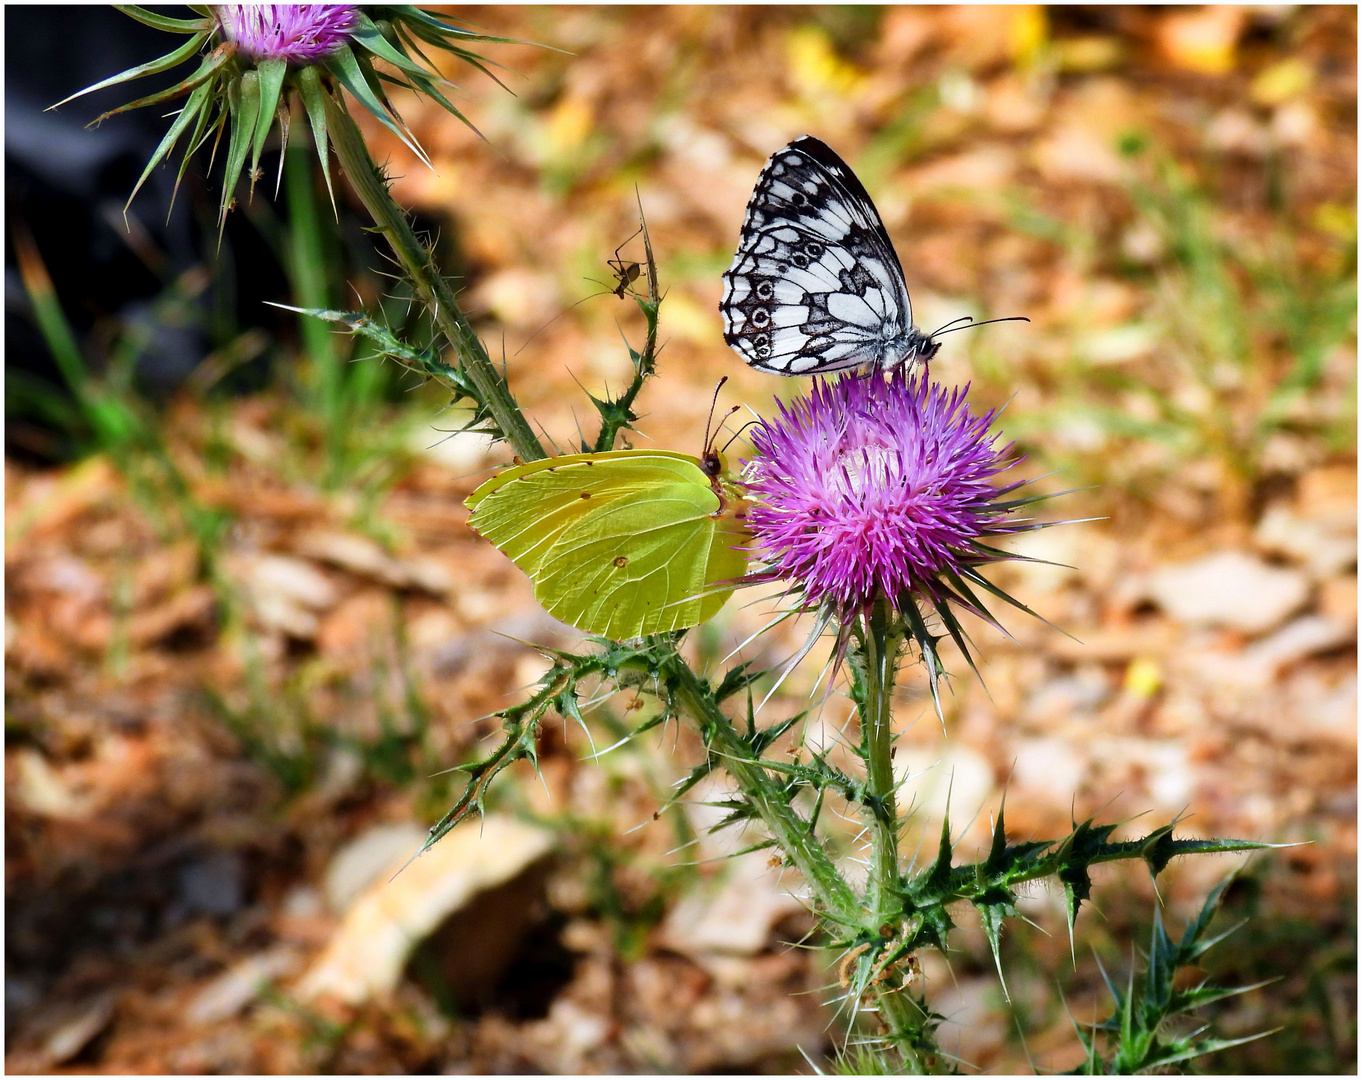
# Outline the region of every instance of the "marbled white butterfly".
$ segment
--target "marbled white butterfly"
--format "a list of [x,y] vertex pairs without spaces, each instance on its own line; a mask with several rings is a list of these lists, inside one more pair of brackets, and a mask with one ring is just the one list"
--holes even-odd
[[931,360],[941,346],[935,338],[955,322],[927,335],[913,325],[911,307],[901,263],[872,200],[849,166],[824,142],[806,134],[775,153],[764,166],[749,202],[734,260],[723,276],[724,290],[720,306],[726,342],[754,368],[783,375],[811,375],[862,367],[881,369]]

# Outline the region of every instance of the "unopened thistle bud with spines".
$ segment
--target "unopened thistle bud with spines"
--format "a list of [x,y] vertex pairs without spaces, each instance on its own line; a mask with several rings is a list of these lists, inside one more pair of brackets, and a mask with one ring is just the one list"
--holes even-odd
[[508,41],[463,29],[444,16],[409,5],[191,5],[198,18],[176,19],[153,9],[121,5],[122,12],[156,29],[188,36],[188,40],[163,56],[115,75],[66,98],[60,105],[91,92],[167,71],[197,56],[200,64],[193,73],[170,87],[101,114],[93,123],[126,111],[185,98],[184,104],[149,160],[131,195],[183,140],[184,147],[176,186],[193,154],[210,141],[215,150],[226,132],[227,150],[219,217],[221,227],[243,170],[250,172],[252,191],[266,140],[277,122],[287,146],[290,90],[298,94],[306,111],[327,185],[330,191],[326,103],[328,95],[343,104],[342,89],[428,163],[427,157],[389,100],[385,82],[427,95],[463,122],[469,122],[438,87],[451,85],[425,58],[423,46],[448,52],[489,74],[486,61],[466,47],[473,42]]

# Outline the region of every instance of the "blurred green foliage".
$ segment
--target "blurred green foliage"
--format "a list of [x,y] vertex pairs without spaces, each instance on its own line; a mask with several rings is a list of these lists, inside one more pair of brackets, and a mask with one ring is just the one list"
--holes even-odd
[[[1270,231],[1249,241],[1228,239],[1216,200],[1190,167],[1132,132],[1119,145],[1131,169],[1126,190],[1133,214],[1131,229],[1152,236],[1161,254],[1151,265],[1133,262],[1120,251],[1100,251],[1092,234],[1017,197],[1008,200],[1012,228],[1062,248],[1090,275],[1108,272],[1146,291],[1152,303],[1135,320],[1105,330],[1107,341],[1148,345],[1156,364],[1097,363],[1081,353],[1081,340],[1053,384],[1053,402],[1037,408],[1013,407],[1006,414],[1009,432],[1027,441],[1027,449],[1092,483],[1117,484],[1139,496],[1192,462],[1211,458],[1224,465],[1228,482],[1250,489],[1266,477],[1265,454],[1274,435],[1284,432],[1316,439],[1338,453],[1356,448],[1355,365],[1347,392],[1325,403],[1315,394],[1324,383],[1329,362],[1356,332],[1356,234],[1323,236],[1326,256],[1307,256],[1296,242],[1297,225],[1283,209],[1274,212]],[[1044,432],[1072,425],[1094,426],[1104,436],[1102,451],[1064,452],[1045,445]],[[1158,463],[1132,469],[1115,447],[1143,442],[1164,448]],[[1011,378],[989,355],[980,364],[989,382]]]

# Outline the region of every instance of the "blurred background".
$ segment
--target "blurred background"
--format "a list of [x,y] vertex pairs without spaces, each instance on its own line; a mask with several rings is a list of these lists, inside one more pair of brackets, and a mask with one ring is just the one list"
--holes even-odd
[[[509,454],[468,434],[440,390],[268,301],[382,312],[416,346],[431,340],[340,181],[338,226],[305,145],[238,204],[218,244],[216,172],[196,158],[172,207],[167,169],[122,207],[166,121],[150,110],[82,127],[138,90],[44,108],[86,85],[166,51],[168,38],[109,10],[6,6],[6,1067],[15,1072],[814,1071],[839,1041],[834,956],[801,948],[808,916],[763,854],[724,859],[750,838],[710,832],[719,785],[654,816],[702,751],[674,726],[603,753],[652,706],[606,699],[582,728],[553,721],[540,734],[540,771],[503,774],[485,827],[497,858],[462,829],[393,879],[464,782],[446,771],[497,744],[496,710],[515,702],[546,666],[529,642],[562,646],[577,636],[541,612],[516,568],[469,532],[461,500]],[[397,99],[435,168],[371,123],[372,143],[535,423],[565,450],[593,415],[580,391],[624,384],[643,321],[606,260],[641,261],[641,201],[664,288],[659,376],[642,394],[636,443],[697,452],[713,387],[762,414],[806,384],[750,371],[723,345],[717,302],[750,191],[768,154],[804,132],[831,143],[869,188],[899,251],[921,328],[962,316],[1031,318],[948,336],[931,372],[992,407],[1042,490],[1073,492],[1042,507],[1047,517],[1084,520],[1030,536],[1015,550],[1057,564],[999,567],[994,579],[1067,634],[1014,611],[1004,634],[973,626],[986,692],[956,653],[944,731],[911,671],[895,708],[922,858],[931,858],[947,808],[963,859],[983,844],[1005,787],[1010,834],[1057,837],[1090,814],[1141,829],[1184,815],[1178,833],[1300,844],[1249,859],[1228,893],[1223,925],[1251,922],[1206,957],[1206,973],[1223,982],[1279,981],[1209,1011],[1224,1036],[1280,1031],[1201,1063],[1222,1072],[1346,1072],[1356,1070],[1356,8],[451,8],[487,32],[545,45],[488,46],[507,90],[470,69],[448,70],[482,139],[432,105]],[[1071,961],[1061,896],[1037,889],[1003,951],[1008,1003],[979,928],[966,918],[950,960],[922,957],[945,1048],[981,1070],[1068,1069],[1081,1057],[1070,1023],[1107,1014],[1099,960],[1119,983],[1148,934],[1156,895],[1141,866],[1100,870]],[[1158,884],[1173,932],[1239,859],[1215,856],[1171,867]],[[764,622],[765,608],[740,596],[687,643],[695,659],[716,664]],[[766,707],[772,718],[808,707],[824,658],[816,657]],[[835,694],[805,727],[805,740],[833,748],[850,706]],[[775,666],[802,642],[802,625],[743,652]]]

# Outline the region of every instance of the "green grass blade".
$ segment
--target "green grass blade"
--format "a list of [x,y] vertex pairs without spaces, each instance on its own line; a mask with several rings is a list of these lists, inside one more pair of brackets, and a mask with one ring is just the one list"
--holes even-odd
[[83,357],[59,301],[42,257],[31,235],[23,224],[15,221],[11,232],[19,273],[32,307],[39,330],[64,380],[76,399],[84,405],[89,399],[89,374]]

